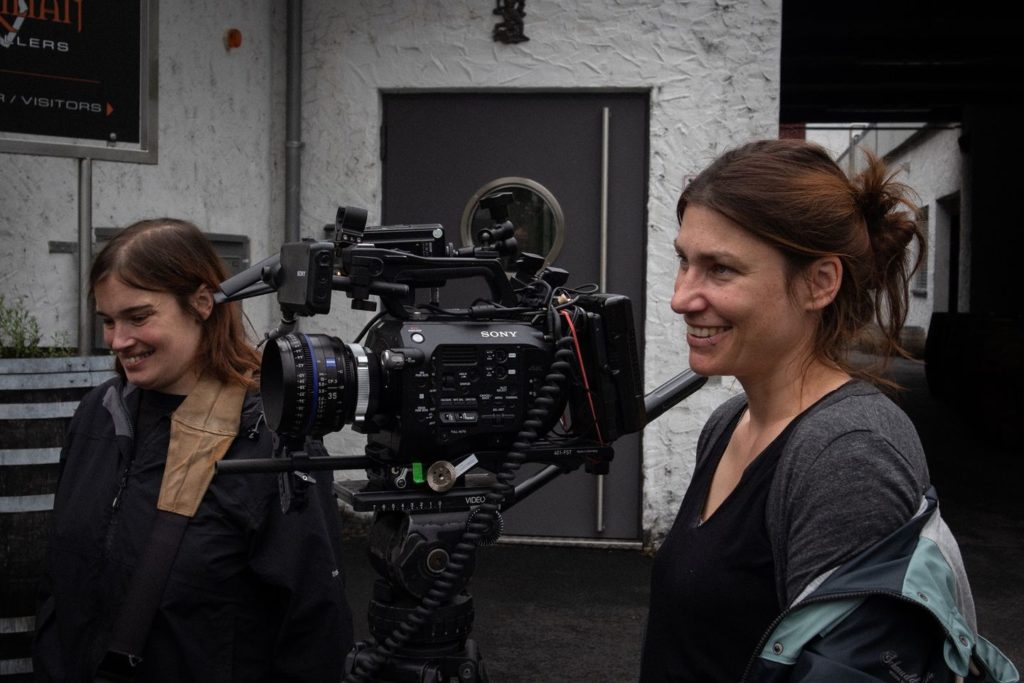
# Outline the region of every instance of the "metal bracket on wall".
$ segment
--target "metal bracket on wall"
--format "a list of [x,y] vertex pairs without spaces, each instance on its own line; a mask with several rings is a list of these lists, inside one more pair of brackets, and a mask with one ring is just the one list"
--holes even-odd
[[504,20],[495,25],[492,35],[494,40],[506,44],[514,44],[530,40],[524,33],[525,0],[496,0],[497,4],[492,14],[501,16]]
[[64,241],[48,241],[49,254],[78,254],[78,244],[74,242]]

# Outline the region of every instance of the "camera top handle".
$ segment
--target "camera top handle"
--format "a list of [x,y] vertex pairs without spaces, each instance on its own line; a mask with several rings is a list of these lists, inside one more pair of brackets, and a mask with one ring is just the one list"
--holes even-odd
[[[329,312],[330,290],[345,291],[353,301],[354,308],[366,308],[356,303],[374,295],[379,296],[388,312],[401,320],[411,317],[404,305],[417,289],[443,286],[451,279],[481,277],[487,282],[494,303],[511,308],[517,306],[517,297],[498,259],[475,256],[432,257],[415,255],[400,250],[375,247],[370,243],[336,249],[333,243],[310,241],[284,244],[280,253],[267,258],[223,282],[214,297],[217,304],[277,292],[282,309],[294,314],[309,315]],[[343,275],[334,275],[338,265]],[[339,250],[338,264],[334,255]]]
[[336,277],[334,288],[345,290],[352,299],[364,299],[371,294],[378,294],[390,314],[402,319],[410,318],[401,298],[390,292],[374,292],[374,284],[389,283],[406,286],[410,290],[443,286],[451,279],[482,277],[487,283],[492,296],[491,300],[499,305],[511,308],[517,306],[517,297],[498,259],[459,256],[449,257],[435,257],[419,256],[398,250],[380,248],[363,244],[343,249],[340,256],[343,271],[347,277],[343,283]]

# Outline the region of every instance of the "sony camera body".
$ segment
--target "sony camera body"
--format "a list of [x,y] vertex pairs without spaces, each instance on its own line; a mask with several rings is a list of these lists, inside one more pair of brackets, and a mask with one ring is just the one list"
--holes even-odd
[[[622,435],[642,429],[646,422],[640,367],[630,300],[626,296],[566,288],[567,272],[543,266],[543,258],[528,254],[518,257],[515,274],[506,274],[499,258],[515,248],[511,224],[498,225],[477,237],[480,246],[458,249],[445,242],[441,225],[365,227],[365,212],[342,207],[333,226],[334,241],[306,241],[283,244],[279,256],[258,264],[259,282],[222,284],[228,300],[275,291],[286,323],[264,348],[260,389],[269,426],[281,436],[295,440],[320,437],[348,426],[367,435],[367,454],[383,467],[402,468],[475,454],[482,464],[507,452],[527,424],[540,433],[536,446],[548,462],[566,448],[606,446]],[[375,310],[369,296],[378,296],[385,307],[353,344],[322,334],[293,333],[295,317],[329,313],[334,291],[345,291],[357,310]],[[483,279],[490,293],[465,308],[442,308],[438,299],[448,282],[468,278]],[[559,345],[572,351],[562,353],[562,386],[538,407],[537,400],[551,379]]]

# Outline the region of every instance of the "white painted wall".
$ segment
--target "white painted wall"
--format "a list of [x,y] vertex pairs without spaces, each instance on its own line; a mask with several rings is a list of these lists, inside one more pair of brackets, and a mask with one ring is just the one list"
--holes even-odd
[[[93,226],[121,228],[139,219],[161,216],[185,217],[207,231],[249,235],[254,261],[278,247],[283,216],[283,28],[283,4],[265,0],[177,0],[159,3],[159,163],[151,165],[93,161]],[[0,286],[9,300],[20,299],[37,315],[47,344],[53,334],[66,334],[73,342],[77,335],[77,255],[49,253],[48,241],[78,242],[78,163],[76,159],[0,154]],[[269,299],[246,304],[247,313],[261,332],[267,327],[271,308]],[[243,46],[228,53],[224,46],[223,31],[233,27],[242,30]]]
[[[303,235],[317,235],[341,204],[367,207],[371,222],[379,222],[381,170],[379,160],[380,90],[385,89],[651,88],[647,279],[646,382],[650,390],[687,365],[682,322],[668,309],[674,275],[675,204],[684,177],[696,173],[719,153],[748,139],[777,135],[782,0],[637,0],[529,1],[525,30],[531,41],[510,47],[492,41],[494,3],[481,0],[308,0],[304,4],[302,217]],[[276,250],[283,235],[283,127],[284,3],[261,0],[165,0],[160,6],[160,164],[142,166],[95,162],[94,225],[124,225],[143,217],[167,214],[188,218],[211,231],[250,234],[254,261]],[[47,241],[77,239],[76,166],[72,160],[0,154],[0,287],[30,302],[47,331],[76,330],[74,257],[48,254]],[[647,428],[645,436],[643,529],[654,542],[667,532],[692,473],[696,437],[710,410],[738,387],[715,382]],[[318,318],[303,326],[351,339],[365,321],[339,302],[335,316]],[[268,327],[272,301],[268,296],[246,306],[260,332]],[[331,440],[332,451],[361,452],[362,440],[347,432]],[[221,35],[229,26],[243,30],[243,46],[230,54],[224,51]]]

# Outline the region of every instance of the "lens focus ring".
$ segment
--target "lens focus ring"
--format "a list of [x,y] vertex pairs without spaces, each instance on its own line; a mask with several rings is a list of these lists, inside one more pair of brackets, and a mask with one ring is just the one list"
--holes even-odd
[[363,347],[356,344],[348,344],[354,360],[356,396],[353,414],[353,422],[358,425],[364,423],[369,409],[370,393],[370,382],[369,359]]
[[377,359],[359,345],[342,343],[338,338],[322,335],[292,334],[281,337],[265,350],[261,367],[261,393],[268,425],[275,432],[291,437],[318,436],[339,430],[346,424],[364,422],[372,413],[378,373],[372,371]]

